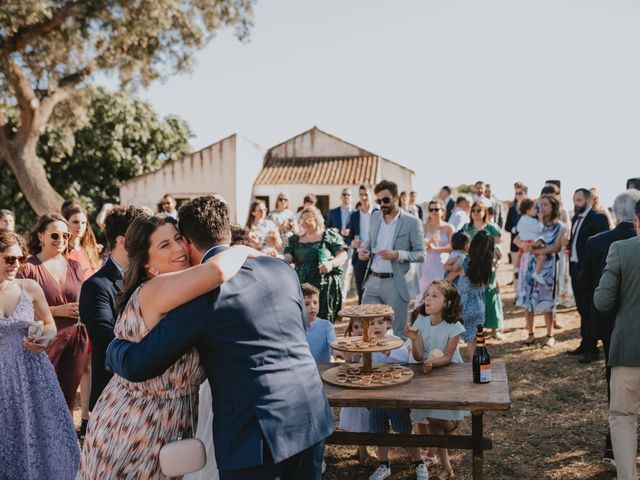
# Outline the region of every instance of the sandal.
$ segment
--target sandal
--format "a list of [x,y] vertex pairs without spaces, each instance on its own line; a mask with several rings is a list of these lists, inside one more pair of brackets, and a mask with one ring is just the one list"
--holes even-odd
[[534,333],[529,333],[528,337],[527,338],[523,343],[523,344],[528,346],[533,345],[536,341],[536,339]]
[[455,478],[455,476],[453,470],[443,470],[441,474],[438,476],[439,480],[451,480]]
[[439,463],[436,455],[435,455],[431,457],[424,455],[423,458],[423,460],[425,464],[428,468],[438,464]]

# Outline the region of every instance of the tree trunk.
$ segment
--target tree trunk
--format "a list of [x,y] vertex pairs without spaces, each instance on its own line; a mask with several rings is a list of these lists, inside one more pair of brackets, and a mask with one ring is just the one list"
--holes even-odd
[[44,168],[36,154],[37,136],[34,132],[31,139],[21,145],[4,145],[0,145],[0,150],[11,168],[23,194],[30,205],[38,216],[52,212],[59,212],[64,199],[53,188],[48,179]]

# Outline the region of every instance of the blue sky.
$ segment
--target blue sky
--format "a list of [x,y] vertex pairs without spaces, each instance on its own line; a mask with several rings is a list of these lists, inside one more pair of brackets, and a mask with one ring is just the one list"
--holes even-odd
[[546,178],[561,178],[565,202],[570,200],[573,188],[597,186],[607,206],[623,188],[626,178],[640,175],[640,47],[640,2],[576,0],[457,0],[392,2],[379,0],[263,0],[257,4],[255,24],[249,44],[239,43],[229,30],[220,33],[197,57],[194,69],[140,92],[163,115],[176,113],[188,121],[195,133],[194,150],[237,132],[267,148],[314,126],[416,170],[416,189],[422,199],[432,196],[441,184],[470,183],[480,178],[492,183],[500,197],[511,198],[513,181],[522,179],[536,193]]

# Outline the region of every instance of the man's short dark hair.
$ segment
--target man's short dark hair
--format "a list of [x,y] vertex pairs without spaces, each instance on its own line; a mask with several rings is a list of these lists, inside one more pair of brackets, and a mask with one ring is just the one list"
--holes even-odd
[[549,184],[544,186],[541,190],[540,196],[541,195],[559,195],[560,191],[558,187],[554,184]]
[[479,180],[475,182],[474,186],[478,185],[480,184],[485,185],[485,182],[481,180]]
[[231,243],[231,231],[228,207],[224,202],[212,196],[203,196],[192,200],[181,207],[178,214],[180,232],[192,242],[198,250],[205,251],[216,245]]
[[581,192],[583,195],[585,200],[589,200],[590,199],[592,195],[590,191],[588,189],[584,188],[579,188],[573,193],[577,193]]
[[460,195],[462,196],[458,196],[456,200],[456,205],[459,205],[465,201],[469,202],[469,197],[466,195]]
[[149,215],[142,209],[131,206],[126,207],[122,206],[117,206],[110,210],[105,219],[104,224],[105,235],[109,247],[112,251],[116,247],[117,241],[117,237],[121,236],[124,237],[128,228],[137,218],[148,217]]
[[314,205],[316,205],[317,201],[317,199],[316,195],[312,194],[309,194],[305,196],[303,200],[303,203],[310,203]]
[[367,188],[364,184],[363,184],[359,186],[359,191],[365,190],[366,192]]
[[374,193],[378,193],[382,191],[387,190],[391,193],[393,197],[398,197],[398,187],[396,183],[388,180],[381,180],[374,188]]
[[445,190],[450,196],[451,192],[451,188],[448,186],[446,185],[441,187],[441,190]]
[[452,249],[458,251],[463,250],[470,241],[470,238],[468,234],[462,231],[459,231],[454,233],[451,237],[451,245]]

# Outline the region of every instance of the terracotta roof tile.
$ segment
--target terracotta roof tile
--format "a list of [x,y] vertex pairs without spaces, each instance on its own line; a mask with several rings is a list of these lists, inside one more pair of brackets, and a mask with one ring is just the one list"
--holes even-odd
[[366,156],[342,157],[268,158],[255,182],[256,185],[280,184],[320,184],[353,185],[365,184],[372,185],[376,183],[378,168],[381,160],[379,156],[370,155]]

